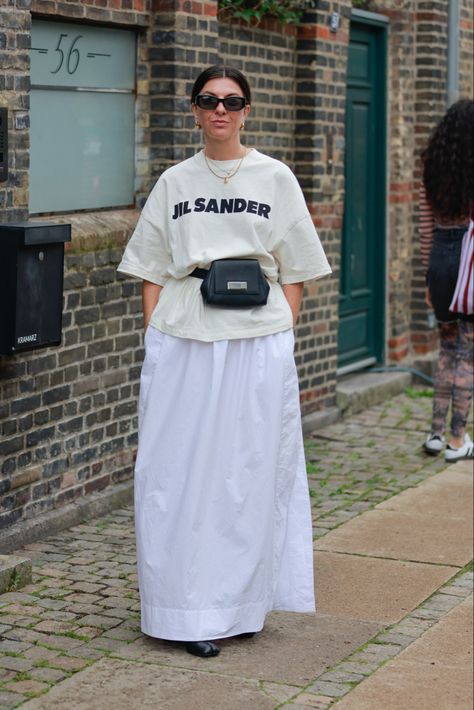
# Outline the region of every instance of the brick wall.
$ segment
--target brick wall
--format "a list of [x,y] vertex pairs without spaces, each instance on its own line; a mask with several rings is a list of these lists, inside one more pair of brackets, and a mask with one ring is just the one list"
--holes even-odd
[[253,146],[294,167],[295,79],[295,66],[296,28],[290,26],[286,28],[268,23],[260,28],[250,28],[243,24],[235,23],[220,23],[219,28],[219,53],[221,61],[237,67],[247,76],[252,89],[252,110],[246,122],[242,140],[247,146]]
[[413,241],[413,263],[411,305],[412,312],[411,335],[414,353],[422,355],[433,350],[437,344],[437,329],[428,320],[429,310],[425,302],[426,283],[419,252],[418,223],[418,190],[422,173],[420,155],[426,144],[433,128],[445,112],[447,107],[447,94],[448,16],[448,1],[426,2],[419,0],[416,9],[416,79],[415,128],[413,211],[414,217],[412,233]]
[[474,6],[471,0],[460,0],[460,7],[459,50],[459,66],[460,70],[459,83],[459,97],[472,98],[474,94],[473,80],[474,74]]
[[151,135],[150,156],[154,181],[168,167],[192,155],[201,143],[201,133],[194,127],[194,118],[190,110],[189,98],[194,80],[198,71],[218,62],[217,14],[217,3],[213,0],[209,2],[183,2],[179,0],[155,0],[153,23],[150,32],[149,61],[150,67],[150,117]]
[[[339,293],[339,276],[344,189],[345,78],[349,36],[351,2],[318,2],[317,10],[307,12],[298,32],[296,89],[295,171],[300,181],[316,226],[334,273],[331,278],[325,278],[323,287],[317,281],[306,286],[298,329],[297,357],[302,393],[302,408],[305,413],[335,405]],[[337,34],[329,31],[330,17],[334,11],[341,15],[341,24]],[[333,166],[327,163],[332,145]]]
[[28,179],[29,157],[29,56],[31,17],[28,11],[30,0],[14,0],[7,5],[3,3],[0,7],[0,65],[2,69],[0,73],[0,105],[8,108],[9,154],[9,181],[0,184],[0,210],[4,221],[21,221],[28,217]]
[[118,211],[84,218],[72,216],[73,242],[66,245],[64,290],[63,339],[62,346],[23,353],[11,358],[0,358],[0,493],[0,529],[20,519],[31,518],[131,477],[137,425],[136,414],[139,372],[142,358],[140,283],[119,278],[115,271],[125,243],[137,217],[134,211]]

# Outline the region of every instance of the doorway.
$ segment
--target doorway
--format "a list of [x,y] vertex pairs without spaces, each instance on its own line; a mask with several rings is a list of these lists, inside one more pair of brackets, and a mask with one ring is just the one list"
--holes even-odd
[[338,372],[342,373],[383,362],[385,331],[385,244],[386,240],[385,213],[386,192],[385,185],[386,157],[386,23],[354,17],[351,22],[348,62],[345,134],[345,197],[341,257],[339,310]]

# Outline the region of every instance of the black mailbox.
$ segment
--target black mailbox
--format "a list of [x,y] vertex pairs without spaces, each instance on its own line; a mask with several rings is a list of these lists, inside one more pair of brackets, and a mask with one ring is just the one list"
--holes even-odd
[[36,348],[61,344],[63,287],[64,243],[71,240],[71,226],[67,224],[58,224],[43,222],[24,222],[18,223],[0,224],[0,354],[6,355]]

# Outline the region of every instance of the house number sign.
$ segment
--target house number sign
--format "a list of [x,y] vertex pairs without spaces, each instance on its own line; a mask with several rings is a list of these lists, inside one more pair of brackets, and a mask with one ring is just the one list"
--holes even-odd
[[110,91],[132,91],[135,83],[135,62],[130,62],[130,57],[134,57],[135,36],[133,32],[78,24],[35,21],[32,28],[32,68],[31,77],[33,88],[47,88]]

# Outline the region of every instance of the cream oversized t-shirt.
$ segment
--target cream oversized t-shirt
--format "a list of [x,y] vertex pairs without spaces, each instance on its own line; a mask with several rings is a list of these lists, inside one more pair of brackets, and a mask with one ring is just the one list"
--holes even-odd
[[[288,284],[319,278],[331,272],[297,180],[286,165],[253,149],[245,158],[239,170],[226,184],[208,169],[202,152],[164,171],[152,190],[118,268],[120,272],[164,286],[149,323],[162,332],[179,337],[208,341],[254,337],[278,332],[292,327],[292,314],[280,284]],[[227,309],[204,304],[200,291],[202,280],[188,275],[197,267],[208,268],[212,261],[223,258],[257,258],[270,285],[267,305],[246,309]],[[231,169],[236,161],[213,161],[214,166]]]

